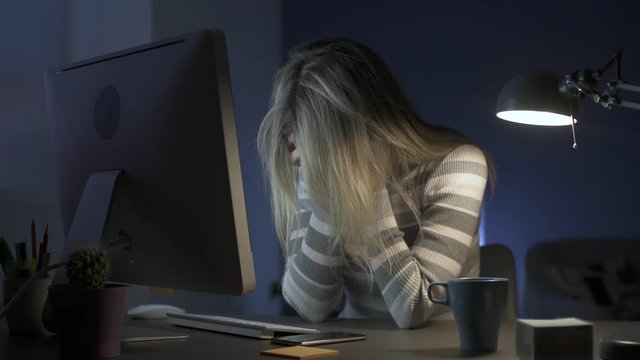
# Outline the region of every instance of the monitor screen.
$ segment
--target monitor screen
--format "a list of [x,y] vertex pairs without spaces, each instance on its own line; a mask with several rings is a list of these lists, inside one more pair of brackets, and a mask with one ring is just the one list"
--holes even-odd
[[221,30],[202,30],[83,61],[46,72],[44,77],[50,130],[55,153],[60,205],[67,244],[65,255],[79,242],[102,243],[124,233],[131,242],[130,249],[110,252],[110,281],[225,294],[243,294],[256,288],[246,213],[225,39]]

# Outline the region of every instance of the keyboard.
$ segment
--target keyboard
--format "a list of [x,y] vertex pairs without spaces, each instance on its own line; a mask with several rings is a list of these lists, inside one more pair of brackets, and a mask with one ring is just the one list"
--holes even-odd
[[256,321],[230,317],[183,313],[167,313],[167,321],[172,324],[179,326],[211,331],[237,335],[261,339],[270,339],[276,335],[276,333],[293,334],[317,333],[318,330],[311,328],[298,327],[274,323]]

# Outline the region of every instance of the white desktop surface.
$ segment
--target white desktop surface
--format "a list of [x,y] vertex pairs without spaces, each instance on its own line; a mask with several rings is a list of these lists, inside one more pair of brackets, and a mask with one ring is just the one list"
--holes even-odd
[[[338,359],[392,359],[396,360],[409,359],[456,359],[469,358],[459,352],[459,344],[456,326],[452,320],[434,320],[423,328],[410,330],[399,330],[392,321],[366,320],[332,320],[317,324],[311,324],[296,317],[254,317],[255,320],[276,322],[299,326],[314,327],[320,330],[339,330],[367,334],[367,340],[340,344],[324,345],[323,348],[337,349],[340,353]],[[131,325],[165,329],[189,334],[188,339],[122,344],[121,360],[205,359],[278,359],[260,354],[260,350],[279,347],[266,340],[261,340],[191,329],[176,327],[163,320],[138,320],[129,322]],[[9,336],[4,319],[0,325],[0,359],[58,359],[58,346],[56,337],[35,337]],[[514,323],[504,323],[500,330],[499,350],[495,353],[473,356],[477,359],[517,359],[515,352]],[[640,328],[640,322],[595,322],[594,327],[594,359],[598,359],[598,344],[601,336],[609,332]]]

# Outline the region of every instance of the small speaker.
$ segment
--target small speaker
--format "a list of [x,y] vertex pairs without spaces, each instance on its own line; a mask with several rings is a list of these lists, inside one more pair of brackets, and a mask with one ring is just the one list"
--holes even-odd
[[640,359],[640,330],[634,330],[636,331],[619,332],[603,336],[600,343],[600,358],[604,360],[635,360]]

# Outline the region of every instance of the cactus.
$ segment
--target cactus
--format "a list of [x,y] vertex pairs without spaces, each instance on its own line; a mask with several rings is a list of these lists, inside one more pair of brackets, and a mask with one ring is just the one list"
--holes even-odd
[[82,288],[102,288],[107,278],[108,272],[108,262],[105,253],[100,249],[92,247],[83,247],[72,252],[66,267],[67,276],[71,286]]

